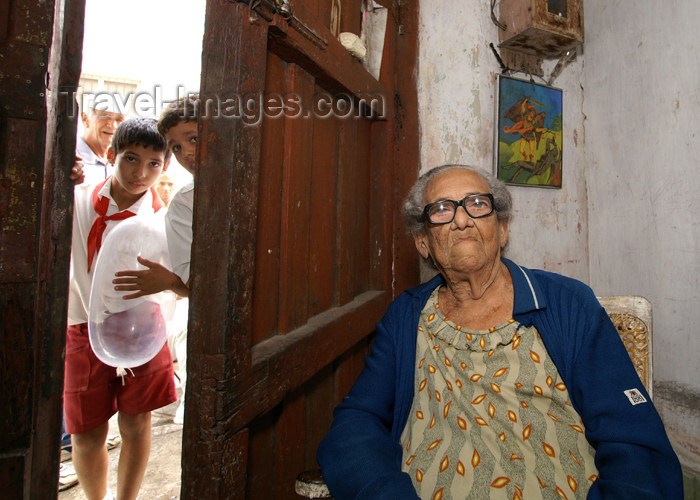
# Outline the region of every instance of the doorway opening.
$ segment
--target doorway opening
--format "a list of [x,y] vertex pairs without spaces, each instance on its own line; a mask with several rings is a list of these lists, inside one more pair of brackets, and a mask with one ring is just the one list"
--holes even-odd
[[[80,81],[75,96],[77,106],[68,109],[69,119],[78,120],[77,142],[88,133],[83,113],[88,115],[93,108],[104,109],[128,118],[139,117],[158,119],[163,108],[178,98],[198,92],[201,76],[201,60],[206,0],[178,0],[147,2],[128,0],[117,4],[86,0]],[[188,299],[176,300],[174,294],[167,294],[170,314],[165,313],[168,320],[168,342],[174,361],[178,401],[152,413],[152,440],[149,463],[141,488],[140,496],[146,498],[170,498],[180,496],[182,416],[186,370],[185,366]],[[166,206],[176,191],[192,182],[192,175],[173,157],[168,168],[155,187]],[[117,469],[120,450],[118,445],[109,453],[108,487],[116,494]],[[84,498],[79,484],[59,492],[59,500]],[[119,428],[116,414],[109,422],[108,443],[119,443]],[[67,460],[61,464],[61,476],[70,476],[72,467],[69,454],[63,453]],[[103,157],[105,152],[92,150],[98,156]],[[87,182],[95,181],[88,176]]]

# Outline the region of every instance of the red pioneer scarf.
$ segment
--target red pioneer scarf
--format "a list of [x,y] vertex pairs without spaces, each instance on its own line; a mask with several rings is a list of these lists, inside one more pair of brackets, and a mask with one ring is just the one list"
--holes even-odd
[[[108,179],[107,179],[95,187],[92,196],[93,207],[98,215],[93,224],[89,233],[87,241],[87,258],[88,272],[90,272],[93,260],[99,252],[102,241],[102,236],[106,228],[106,222],[109,220],[124,220],[137,214],[127,210],[116,213],[110,216],[106,216],[110,200],[107,196],[100,197],[98,194]],[[164,205],[155,192],[151,187],[152,199],[152,206],[155,213]]]

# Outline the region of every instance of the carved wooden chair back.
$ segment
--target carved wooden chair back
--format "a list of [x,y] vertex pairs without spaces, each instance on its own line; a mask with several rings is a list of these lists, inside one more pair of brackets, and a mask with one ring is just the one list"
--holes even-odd
[[652,384],[653,380],[652,361],[652,347],[653,343],[652,328],[652,311],[651,304],[646,298],[639,296],[609,296],[598,298],[617,330],[628,352],[638,374],[649,394],[653,398]]

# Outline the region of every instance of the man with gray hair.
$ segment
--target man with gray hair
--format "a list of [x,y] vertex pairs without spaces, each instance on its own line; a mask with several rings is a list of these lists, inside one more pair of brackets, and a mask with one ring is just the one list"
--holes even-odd
[[106,156],[115,130],[125,119],[125,115],[111,110],[104,106],[94,104],[81,114],[81,121],[83,125],[83,134],[76,139],[76,151],[77,161],[82,164],[82,169],[85,176],[84,181],[89,184],[104,180],[112,174],[112,167],[107,160]]

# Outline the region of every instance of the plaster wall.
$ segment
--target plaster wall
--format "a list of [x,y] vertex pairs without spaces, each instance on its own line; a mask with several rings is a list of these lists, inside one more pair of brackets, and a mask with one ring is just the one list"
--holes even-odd
[[[419,64],[418,85],[422,172],[446,163],[463,163],[493,171],[496,79],[501,69],[488,43],[498,44],[498,29],[491,21],[488,1],[443,0],[439,2],[421,2],[419,31]],[[586,188],[583,167],[584,118],[581,111],[583,94],[580,82],[583,64],[580,60],[570,64],[553,84],[563,90],[564,113],[563,174],[562,190],[527,187],[512,187],[514,213],[506,255],[522,265],[550,270],[588,281],[587,222]],[[554,61],[545,63],[545,75],[550,74]],[[512,77],[529,79],[528,75],[515,73]],[[544,83],[541,79],[535,78],[536,83]]]
[[585,0],[586,31],[583,112],[586,118],[586,176],[588,189],[590,277],[593,288],[601,294],[636,294],[646,296],[653,304],[655,401],[685,467],[700,473],[700,336],[697,329],[700,322],[700,220],[698,216],[700,181],[697,162],[700,157],[700,147],[695,126],[700,105],[700,44],[697,40],[697,25],[700,20],[700,4],[684,0],[638,1],[632,9],[627,3],[602,0]]

